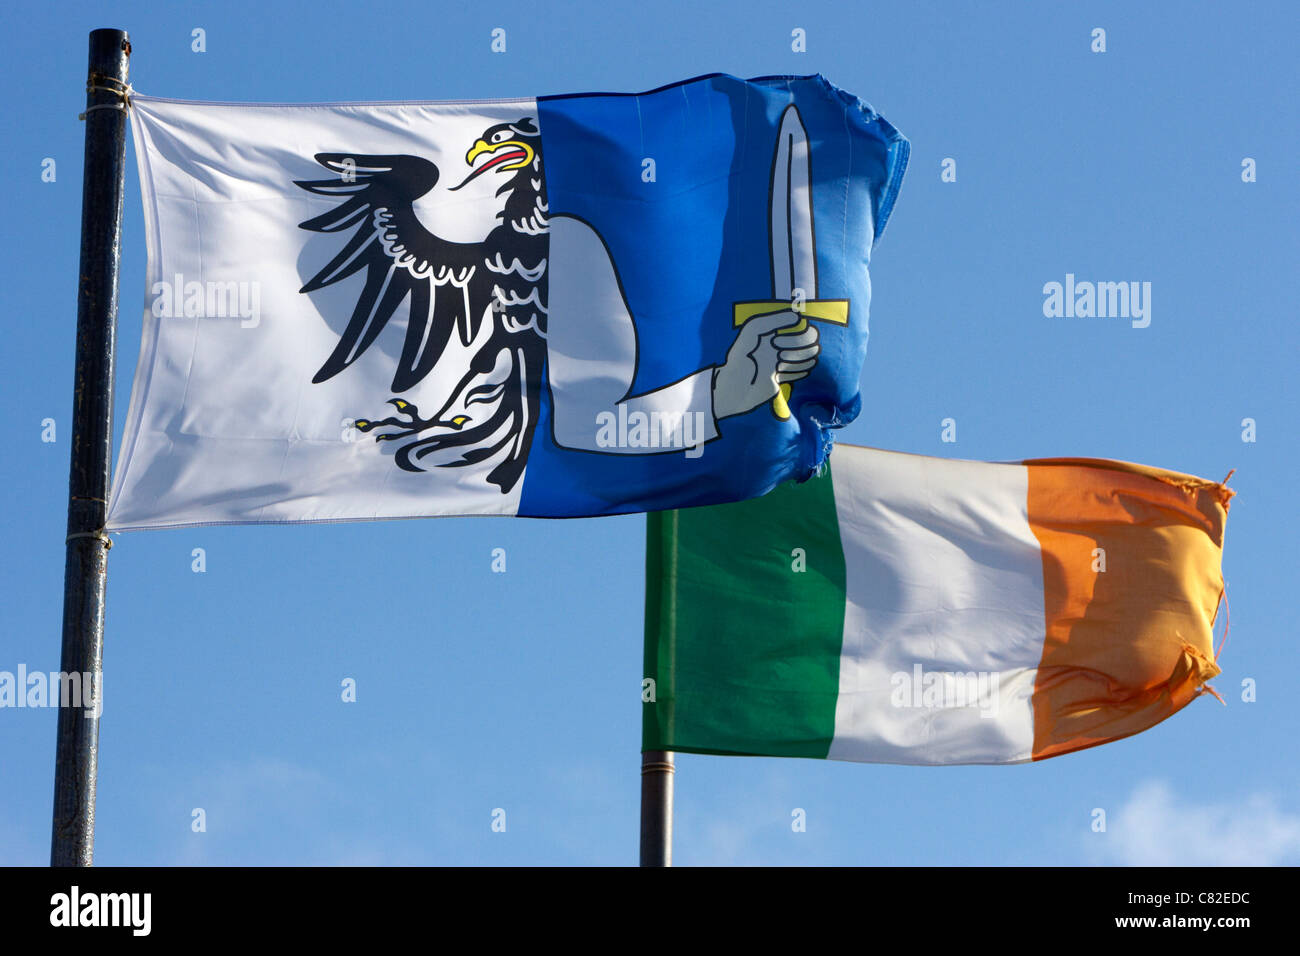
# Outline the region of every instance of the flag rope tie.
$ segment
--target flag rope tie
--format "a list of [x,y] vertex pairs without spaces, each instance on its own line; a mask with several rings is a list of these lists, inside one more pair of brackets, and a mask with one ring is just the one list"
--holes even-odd
[[[87,107],[85,111],[77,115],[79,120],[84,121],[89,112],[100,109],[111,109],[128,112],[133,88],[128,84],[124,84],[115,78],[91,73],[86,89],[87,93],[100,92],[112,93],[120,99],[118,103],[99,104]],[[99,85],[100,83],[112,83],[118,86]]]
[[64,542],[70,542],[74,539],[81,538],[93,538],[99,540],[104,546],[106,550],[110,550],[113,545],[111,538],[106,534],[105,530],[102,528],[95,531],[69,533]]

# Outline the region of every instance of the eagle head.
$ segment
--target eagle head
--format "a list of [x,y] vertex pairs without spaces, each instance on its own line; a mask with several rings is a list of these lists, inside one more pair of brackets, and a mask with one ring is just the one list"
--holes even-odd
[[510,173],[511,177],[503,188],[513,189],[531,173],[535,175],[540,172],[539,132],[534,121],[528,117],[515,122],[499,124],[486,130],[467,152],[465,162],[472,170],[458,186],[452,187],[452,191],[460,189],[480,176],[493,171],[498,175]]
[[498,124],[484,131],[466,153],[465,161],[471,170],[463,181],[448,191],[456,191],[485,175],[500,177],[502,181],[496,192],[497,197],[506,196],[504,207],[497,215],[506,229],[513,232],[535,235],[546,231],[548,210],[542,169],[541,136],[535,120],[526,117],[514,122]]

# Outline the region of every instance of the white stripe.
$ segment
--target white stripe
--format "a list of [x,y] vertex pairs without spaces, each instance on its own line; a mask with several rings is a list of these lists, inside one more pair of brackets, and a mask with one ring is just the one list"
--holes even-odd
[[[1027,518],[1027,469],[1021,465],[944,460],[840,445],[832,455],[834,491],[846,566],[846,604],[835,731],[829,759],[910,764],[999,763],[1029,760],[1033,741],[1031,697],[1045,633],[1041,553]],[[975,682],[943,676],[975,673]]]

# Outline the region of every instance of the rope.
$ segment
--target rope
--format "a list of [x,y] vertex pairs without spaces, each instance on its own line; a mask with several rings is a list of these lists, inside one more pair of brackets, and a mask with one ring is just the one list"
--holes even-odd
[[128,112],[128,108],[125,104],[117,103],[112,104],[100,104],[88,107],[84,112],[78,114],[78,119],[84,121],[89,113],[95,110],[104,109],[109,109],[118,110],[124,112]]
[[[112,94],[119,98],[120,102],[94,105],[87,107],[85,111],[77,115],[79,120],[84,121],[90,112],[101,109],[111,109],[129,112],[130,101],[133,90],[131,86],[115,78],[92,73],[88,80],[86,91],[88,95],[97,92],[104,92]],[[112,83],[118,85],[114,86],[100,85],[103,83]]]
[[69,533],[65,539],[65,543],[81,538],[92,538],[101,542],[104,546],[105,550],[110,550],[113,545],[111,538],[106,534],[105,530],[102,528],[94,531]]

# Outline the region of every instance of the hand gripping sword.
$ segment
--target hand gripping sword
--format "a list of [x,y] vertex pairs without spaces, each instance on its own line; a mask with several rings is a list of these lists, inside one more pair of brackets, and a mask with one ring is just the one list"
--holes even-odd
[[[771,299],[733,303],[733,323],[737,328],[756,316],[790,309],[801,315],[798,324],[778,330],[777,335],[803,332],[808,320],[847,325],[849,318],[849,299],[817,299],[817,274],[808,137],[796,107],[791,103],[783,113],[776,146],[771,180],[769,222],[773,286]],[[782,421],[790,417],[789,401],[792,385],[785,382],[772,402],[773,413]]]

